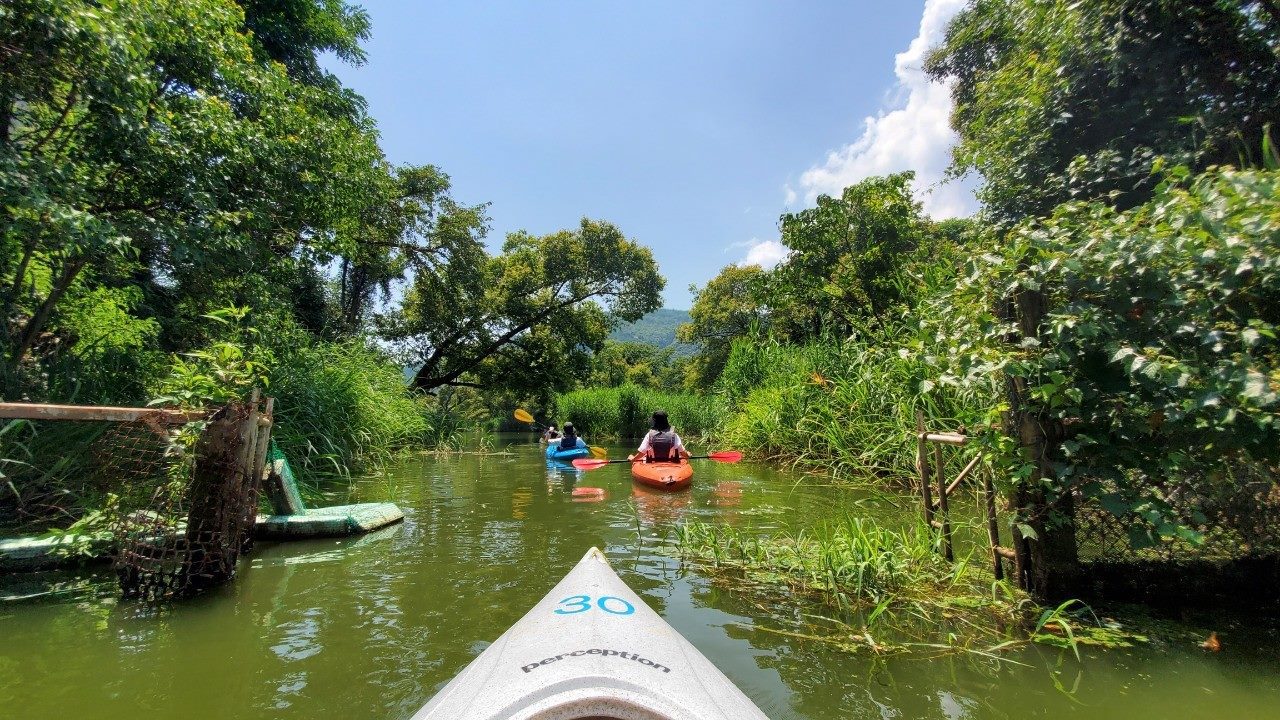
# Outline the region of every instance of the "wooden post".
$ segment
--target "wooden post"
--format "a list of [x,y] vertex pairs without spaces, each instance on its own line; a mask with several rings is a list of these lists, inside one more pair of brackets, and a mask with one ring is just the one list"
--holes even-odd
[[966,444],[968,439],[966,435],[958,433],[946,432],[948,433],[924,433],[924,438],[926,441],[945,444],[962,446]]
[[218,585],[233,577],[239,549],[238,536],[239,514],[227,512],[227,500],[240,490],[244,468],[243,421],[241,404],[232,403],[216,413],[197,444],[186,535],[186,549],[177,591],[187,594]]
[[260,392],[254,389],[248,404],[232,403],[218,412],[198,443],[186,537],[187,547],[182,569],[181,592],[188,594],[218,585],[234,577],[239,556],[251,547],[261,479],[261,463],[265,463],[265,443],[269,435],[269,422],[261,426],[262,414],[259,410]]
[[34,403],[0,402],[0,419],[60,420],[71,421],[137,422],[145,420],[175,425],[203,419],[205,411],[187,411],[164,408],[144,407],[127,407],[62,405]]
[[258,422],[258,429],[254,458],[254,463],[251,476],[256,479],[262,478],[265,471],[266,457],[269,448],[273,423],[274,398],[266,398],[264,411]]
[[948,491],[942,457],[942,450],[940,445],[934,445],[934,458],[935,470],[939,491],[939,506],[942,523],[941,527],[944,556],[948,562],[954,562],[951,532],[951,527],[949,521],[949,514]]
[[930,473],[928,465],[925,440],[924,412],[918,408],[916,412],[917,440],[917,469],[920,479],[924,514],[927,525],[932,528],[934,522],[933,503],[930,490]]
[[[267,450],[270,422],[259,409],[261,401],[261,391],[255,387],[250,395],[249,410],[241,429],[241,459],[240,480],[236,500],[241,503],[238,527],[239,553],[247,553],[252,549],[263,466]],[[268,413],[273,406],[273,400],[268,399],[266,404]]]
[[994,566],[994,576],[996,580],[1003,580],[1004,576],[1003,565],[1000,552],[999,531],[998,520],[996,514],[995,494],[990,471],[982,471],[984,482],[984,488],[989,540],[991,548]]

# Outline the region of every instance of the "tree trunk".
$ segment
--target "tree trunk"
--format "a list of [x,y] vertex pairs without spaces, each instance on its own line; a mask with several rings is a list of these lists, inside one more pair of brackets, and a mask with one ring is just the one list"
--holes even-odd
[[14,272],[12,284],[8,295],[4,298],[3,309],[0,313],[0,330],[7,341],[11,339],[9,324],[10,319],[21,295],[25,282],[27,269],[37,247],[37,241],[33,235],[29,235],[23,242],[23,254]]
[[[1047,496],[1044,479],[1054,477],[1053,460],[1065,435],[1062,423],[1028,401],[1029,396],[1026,378],[1006,374],[1005,387],[1009,410],[1005,424],[1005,434],[1018,440],[1025,458],[1032,466],[1031,474],[1019,482],[1010,503],[1015,519],[1013,531],[1016,573],[1020,585],[1038,600],[1051,600],[1069,593],[1080,579],[1072,497],[1069,491],[1057,497]],[[1047,310],[1046,300],[1042,292],[1023,289],[1003,308],[1005,317],[1015,315],[1019,326],[1016,336],[1008,339],[1020,344],[1023,338],[1039,338],[1041,325]]]
[[[14,93],[6,82],[0,89],[0,144],[8,144],[11,139],[14,110]],[[8,73],[11,68],[2,68],[0,72]]]
[[51,290],[49,295],[24,327],[12,352],[11,361],[15,367],[20,363],[48,321],[57,303],[76,278],[87,262],[87,258],[76,258],[67,262],[63,272]]

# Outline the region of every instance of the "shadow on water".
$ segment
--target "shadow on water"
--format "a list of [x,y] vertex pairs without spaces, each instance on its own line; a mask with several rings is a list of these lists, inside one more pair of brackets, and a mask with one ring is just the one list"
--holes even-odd
[[[411,459],[341,495],[354,501],[393,500],[407,513],[404,524],[360,538],[259,545],[233,584],[194,600],[157,611],[115,600],[110,570],[90,568],[67,574],[0,578],[0,715],[6,718],[82,717],[287,718],[319,717],[406,718],[527,610],[593,545],[601,547],[626,581],[776,720],[842,718],[1280,718],[1280,667],[1273,654],[1234,652],[1230,633],[1223,653],[1207,655],[1190,642],[1105,651],[1086,649],[1082,663],[1059,649],[1030,647],[999,663],[965,655],[931,659],[886,659],[799,637],[829,624],[830,610],[784,593],[746,592],[731,581],[683,564],[669,553],[678,523],[687,517],[761,533],[806,527],[854,513],[874,515],[881,523],[911,522],[911,504],[752,465],[699,464],[691,492],[663,493],[632,485],[625,464],[586,472],[546,463],[538,446],[524,436],[504,439],[511,454],[427,456]],[[603,496],[585,502],[574,489],[601,488]]]

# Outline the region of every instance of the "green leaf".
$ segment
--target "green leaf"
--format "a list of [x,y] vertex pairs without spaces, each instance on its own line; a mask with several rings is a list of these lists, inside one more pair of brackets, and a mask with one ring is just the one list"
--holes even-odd
[[1269,390],[1269,384],[1265,375],[1255,370],[1251,370],[1247,372],[1247,377],[1243,391],[1244,397],[1251,399],[1261,399],[1266,398],[1273,394]]
[[1115,494],[1107,494],[1098,498],[1099,502],[1103,508],[1113,515],[1119,518],[1127,517],[1130,513],[1132,508],[1129,502],[1122,496]]
[[1144,527],[1137,525],[1130,525],[1127,529],[1127,533],[1131,548],[1136,549],[1141,549],[1154,546],[1157,542]]

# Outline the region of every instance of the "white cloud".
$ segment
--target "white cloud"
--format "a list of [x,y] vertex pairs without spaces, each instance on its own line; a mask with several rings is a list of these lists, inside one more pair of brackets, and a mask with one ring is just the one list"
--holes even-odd
[[[915,187],[926,213],[937,219],[969,215],[977,209],[971,183],[957,181],[941,184],[956,137],[948,125],[952,105],[949,86],[931,82],[923,70],[923,61],[928,51],[944,39],[946,26],[950,19],[963,8],[968,0],[926,0],[918,35],[905,51],[896,55],[895,72],[898,82],[892,97],[906,100],[881,111],[878,116],[865,118],[861,136],[853,142],[830,153],[823,164],[809,168],[799,179],[807,202],[812,203],[819,194],[837,195],[846,187],[868,177],[906,170],[916,171]],[[795,190],[786,187],[788,204],[794,201]]]
[[761,241],[754,239],[748,245],[748,251],[744,259],[736,264],[742,266],[759,265],[766,269],[771,269],[784,259],[789,251],[779,240],[769,240]]

